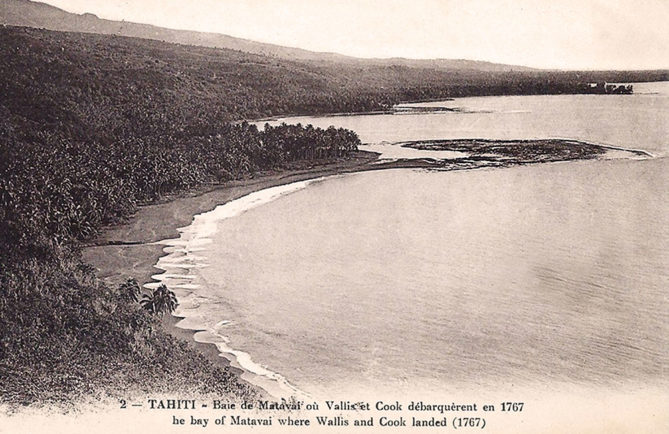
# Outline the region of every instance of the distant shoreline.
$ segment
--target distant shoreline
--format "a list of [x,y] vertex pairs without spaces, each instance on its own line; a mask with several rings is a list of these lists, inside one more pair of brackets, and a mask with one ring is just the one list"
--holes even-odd
[[[196,215],[210,211],[217,206],[261,190],[291,183],[342,174],[379,170],[407,168],[442,170],[467,170],[480,168],[507,167],[544,162],[554,162],[597,158],[605,155],[609,147],[570,140],[520,140],[516,141],[468,139],[403,142],[394,146],[453,148],[462,149],[463,143],[484,142],[489,146],[497,146],[512,143],[521,143],[524,147],[549,143],[553,146],[579,143],[584,153],[576,155],[554,155],[530,161],[525,156],[516,160],[489,156],[476,156],[473,152],[470,157],[450,160],[438,160],[427,158],[388,160],[379,160],[379,154],[365,151],[357,151],[351,158],[326,161],[316,164],[304,163],[301,167],[261,174],[248,179],[228,182],[168,197],[158,203],[144,206],[126,223],[105,228],[95,243],[83,249],[83,260],[94,266],[98,276],[111,285],[117,285],[130,277],[136,278],[141,285],[155,281],[153,276],[162,272],[155,267],[160,257],[165,256],[163,245],[156,242],[179,237],[177,228],[188,226]],[[244,371],[231,365],[230,359],[221,355],[214,344],[198,343],[192,338],[196,330],[181,329],[175,325],[183,318],[167,315],[162,324],[169,333],[190,345],[211,361],[229,368],[242,378]],[[638,156],[642,151],[623,149]],[[253,382],[262,392],[269,392]]]

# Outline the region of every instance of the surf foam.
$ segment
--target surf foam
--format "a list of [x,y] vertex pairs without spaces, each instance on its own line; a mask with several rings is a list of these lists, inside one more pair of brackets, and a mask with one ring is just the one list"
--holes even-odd
[[219,321],[212,325],[208,325],[212,319],[204,317],[200,307],[213,301],[197,292],[203,286],[197,282],[198,275],[192,271],[207,266],[206,256],[194,253],[206,251],[205,245],[210,244],[220,222],[238,216],[251,209],[273,201],[283,196],[304,189],[310,184],[323,181],[324,177],[272,187],[252,193],[218,206],[211,211],[195,215],[191,224],[177,229],[180,238],[163,240],[156,243],[166,246],[162,250],[167,254],[160,258],[155,266],[164,272],[151,276],[155,281],[143,286],[151,290],[163,283],[175,292],[180,304],[173,315],[181,319],[175,326],[183,329],[195,331],[193,338],[198,342],[215,344],[221,356],[230,361],[231,365],[244,371],[242,377],[264,389],[271,394],[280,397],[295,396],[309,398],[308,394],[300,390],[291,384],[281,375],[254,361],[249,354],[231,347],[225,333],[225,326],[231,323],[231,319]]

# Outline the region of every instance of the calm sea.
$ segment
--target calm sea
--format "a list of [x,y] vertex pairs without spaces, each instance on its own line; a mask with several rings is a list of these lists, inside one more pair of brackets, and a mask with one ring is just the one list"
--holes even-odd
[[319,398],[342,396],[449,396],[510,391],[516,394],[563,391],[559,402],[589,395],[611,398],[625,392],[669,389],[669,158],[669,83],[635,84],[635,96],[592,95],[467,98],[432,104],[460,108],[461,112],[407,115],[341,116],[322,118],[293,118],[285,121],[351,127],[367,143],[442,138],[571,138],[650,151],[657,159],[585,161],[456,172],[393,170],[334,177],[259,194],[200,217],[162,261],[180,295],[184,326],[209,330],[198,334],[198,340],[218,342],[220,349],[235,353],[241,365]]

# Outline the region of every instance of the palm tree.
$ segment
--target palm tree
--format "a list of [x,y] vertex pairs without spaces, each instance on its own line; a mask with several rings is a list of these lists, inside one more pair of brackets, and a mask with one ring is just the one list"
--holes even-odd
[[139,297],[141,293],[139,285],[136,279],[130,277],[127,281],[120,285],[119,290],[121,298],[126,301],[130,301],[135,302],[139,301]]
[[162,284],[154,290],[151,294],[144,294],[141,303],[142,307],[151,313],[162,316],[166,313],[171,313],[175,310],[179,303],[178,302],[175,294],[167,288],[165,284]]

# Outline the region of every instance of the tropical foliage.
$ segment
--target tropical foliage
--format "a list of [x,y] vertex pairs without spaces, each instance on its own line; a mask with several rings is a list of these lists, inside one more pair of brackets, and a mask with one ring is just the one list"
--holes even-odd
[[6,26],[0,32],[0,400],[13,403],[61,401],[102,390],[109,393],[137,388],[152,392],[193,390],[247,397],[249,389],[226,370],[214,366],[162,330],[156,317],[175,308],[176,300],[166,287],[144,297],[141,308],[136,302],[139,297],[139,283],[130,279],[115,290],[103,284],[77,254],[81,242],[94,239],[103,225],[121,221],[143,204],[195,186],[251,176],[261,171],[279,169],[301,161],[330,160],[345,157],[361,143],[355,133],[342,129],[282,125],[261,129],[240,120],[283,114],[383,110],[400,101],[470,95],[574,92],[585,81],[613,81],[666,79],[666,72],[638,73],[579,73],[448,71],[422,68],[289,61],[234,51],[192,47],[124,37],[55,32]]
[[[109,393],[131,389],[208,391],[242,397],[253,393],[226,370],[214,366],[164,332],[156,320],[176,307],[176,296],[164,286],[140,300],[140,283],[131,278],[114,290],[97,280],[91,267],[81,262],[78,252],[80,242],[93,239],[104,224],[115,223],[132,214],[140,204],[205,183],[227,181],[304,160],[343,158],[360,143],[355,133],[343,130],[283,125],[262,130],[245,122],[228,123],[236,106],[222,106],[216,102],[230,96],[217,94],[220,90],[169,69],[156,74],[151,65],[133,63],[133,72],[124,66],[126,44],[117,45],[114,38],[106,38],[104,47],[95,47],[73,44],[72,35],[53,35],[33,30],[0,29],[0,264],[0,400],[12,403],[64,401],[102,389]],[[179,83],[185,90],[170,89],[169,83]]]
[[210,363],[186,344],[165,333],[162,326],[137,303],[128,301],[126,295],[103,284],[96,278],[90,267],[83,264],[74,256],[65,255],[62,250],[50,260],[27,258],[23,261],[3,265],[0,271],[0,402],[16,405],[36,403],[75,403],[80,399],[90,399],[102,392],[106,395],[126,398],[132,394],[163,393],[204,394],[209,393],[236,398],[253,398],[254,392],[227,370]]
[[[0,135],[0,226],[2,250],[0,257],[12,254],[42,254],[54,245],[90,239],[96,234],[101,225],[118,221],[133,212],[138,204],[155,200],[168,193],[176,192],[208,182],[219,182],[242,177],[259,171],[276,168],[298,160],[339,158],[357,149],[359,141],[354,132],[334,128],[324,129],[283,125],[259,131],[253,124],[221,125],[214,135],[184,137],[180,140],[158,137],[146,137],[121,140],[105,144],[68,139],[61,134],[26,131]],[[0,120],[5,132],[11,127],[6,120]]]
[[173,291],[169,290],[166,285],[161,284],[149,294],[144,294],[141,301],[141,307],[152,314],[162,316],[166,313],[172,313],[178,305],[178,302],[176,296]]
[[139,284],[135,278],[130,278],[125,282],[119,286],[119,297],[123,300],[130,302],[138,302],[141,294],[141,290]]

